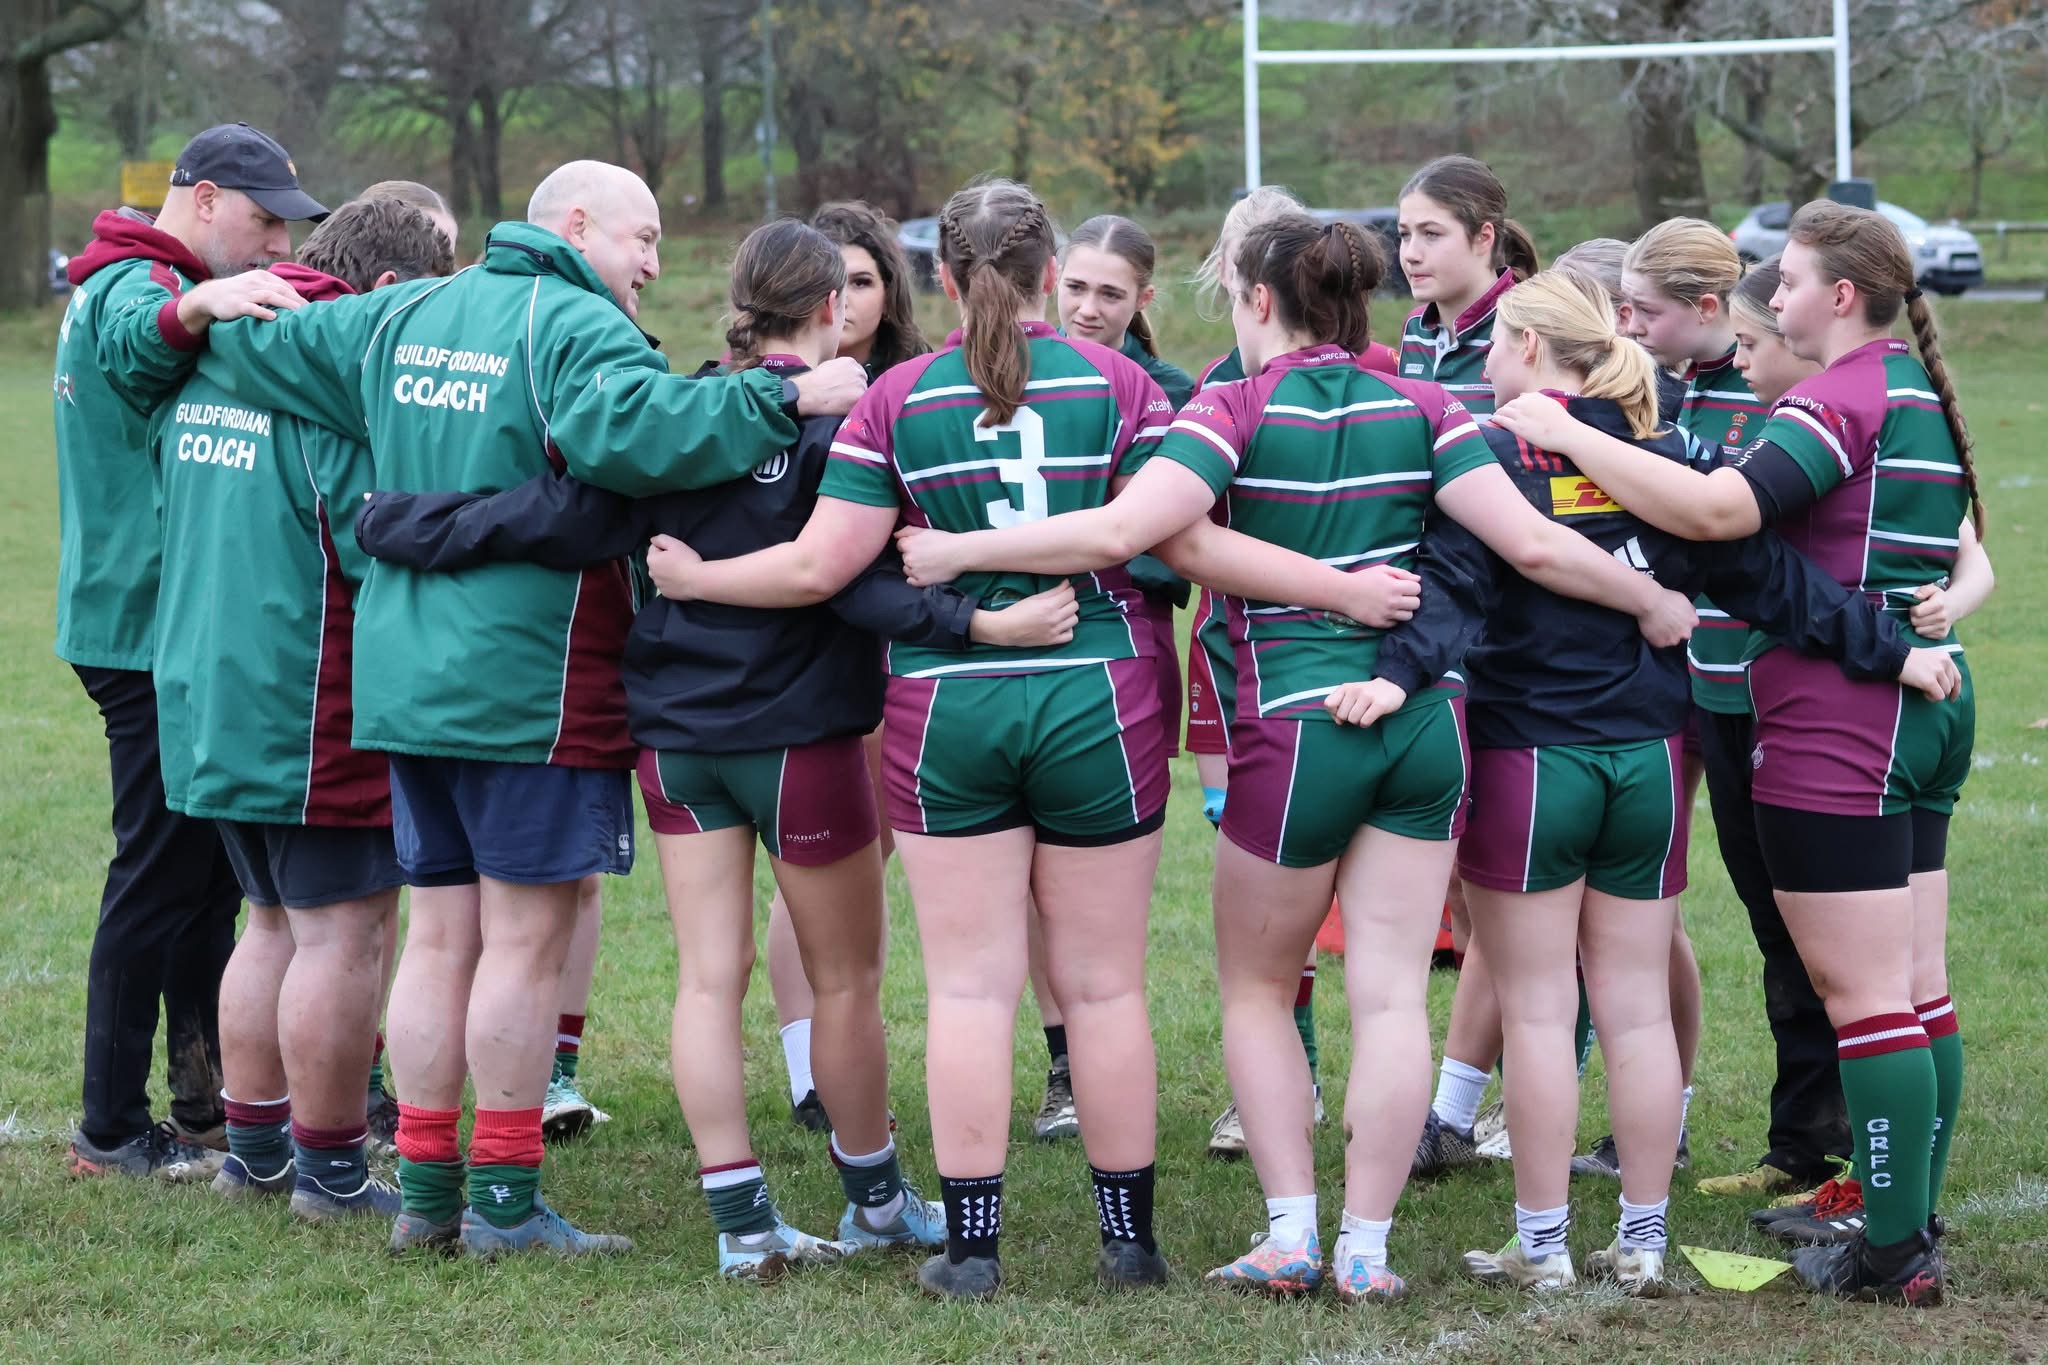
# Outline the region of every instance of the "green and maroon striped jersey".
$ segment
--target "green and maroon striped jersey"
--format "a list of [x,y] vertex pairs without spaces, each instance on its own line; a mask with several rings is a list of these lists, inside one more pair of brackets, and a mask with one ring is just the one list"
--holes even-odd
[[[152,430],[160,478],[164,546],[157,600],[154,668],[163,781],[168,806],[194,817],[299,825],[376,826],[391,823],[387,755],[351,747],[354,597],[370,564],[356,544],[352,517],[376,481],[369,446],[285,413],[238,401],[207,377],[195,374],[158,410]],[[351,294],[345,283],[287,262],[274,268],[311,301]]]
[[[1762,424],[1764,409],[1735,365],[1734,348],[1714,361],[1688,367],[1678,421],[1718,463],[1735,458]],[[1716,608],[1704,595],[1695,601],[1700,619],[1686,647],[1694,703],[1704,709],[1729,714],[1747,714],[1751,709],[1743,660],[1749,627]]]
[[[1212,667],[1234,671],[1235,663],[1231,648],[1227,615],[1220,597],[1203,587],[1200,594],[1191,640],[1198,642],[1211,653]],[[1240,353],[1234,349],[1213,361],[1204,369],[1198,382],[1198,392],[1245,379]],[[1356,360],[1363,369],[1391,375],[1398,373],[1398,355],[1393,348],[1374,342]]]
[[[1134,471],[1163,435],[1172,409],[1157,384],[1129,358],[1093,342],[1060,336],[1049,323],[1022,323],[1029,359],[1025,402],[1007,422],[985,426],[983,395],[968,372],[957,332],[942,349],[892,368],[861,398],[840,429],[818,496],[899,509],[906,523],[954,532],[1011,527],[1107,503],[1114,478]],[[1144,601],[1123,566],[1068,577],[1076,588],[1080,618],[1073,640],[1062,646],[1005,648],[975,644],[963,652],[891,642],[888,667],[894,676],[999,676],[1151,655],[1155,636],[1150,624],[1138,618]],[[957,586],[994,610],[1053,586],[1062,576],[995,571],[964,575]]]
[[1216,359],[1203,369],[1197,381],[1197,392],[1214,387],[1242,380],[1245,376],[1239,352],[1235,348]]
[[[1220,497],[1215,519],[1235,530],[1349,570],[1385,563],[1412,569],[1434,493],[1465,472],[1496,462],[1474,419],[1438,386],[1367,371],[1350,352],[1325,345],[1276,357],[1253,378],[1202,391],[1177,415],[1157,453],[1198,473]],[[1381,631],[1326,611],[1218,594],[1225,607],[1237,660],[1240,716],[1329,721],[1321,701],[1339,685],[1373,677]],[[1410,706],[1444,700],[1452,690],[1432,687],[1409,701]]]
[[1435,382],[1477,418],[1490,416],[1496,405],[1494,390],[1483,374],[1498,301],[1516,282],[1512,273],[1505,270],[1485,293],[1445,328],[1434,302],[1414,309],[1405,322],[1398,352],[1400,377]]
[[1792,389],[1776,404],[1756,441],[1738,459],[1744,465],[1771,457],[1772,448],[1796,464],[1809,484],[1814,500],[1779,517],[1775,529],[1843,585],[1881,595],[1888,610],[1903,621],[1919,586],[1945,580],[1958,553],[1959,527],[1969,508],[1964,471],[1929,375],[1906,342],[1885,337],[1856,349]]

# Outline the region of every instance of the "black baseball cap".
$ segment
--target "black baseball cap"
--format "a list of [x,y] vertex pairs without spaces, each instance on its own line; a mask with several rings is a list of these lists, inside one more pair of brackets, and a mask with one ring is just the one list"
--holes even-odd
[[192,138],[178,156],[170,182],[171,186],[191,186],[203,180],[245,193],[265,210],[284,220],[323,220],[330,211],[300,189],[295,166],[284,147],[272,138],[244,122],[211,127]]

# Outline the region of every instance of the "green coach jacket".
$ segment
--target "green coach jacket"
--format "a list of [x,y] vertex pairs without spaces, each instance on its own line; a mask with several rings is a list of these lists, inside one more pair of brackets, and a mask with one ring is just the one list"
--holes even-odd
[[[354,595],[370,563],[354,541],[353,514],[375,482],[368,446],[313,423],[241,404],[197,373],[158,408],[153,425],[164,529],[154,668],[162,774],[167,805],[192,817],[325,826],[389,826],[389,759],[352,746],[351,687]],[[303,266],[284,262],[274,269],[309,301],[351,296],[348,284]]]
[[155,228],[147,214],[125,209],[98,214],[92,242],[70,262],[67,275],[74,286],[60,328],[52,387],[60,505],[60,535],[55,652],[73,665],[128,670],[150,670],[160,563],[159,494],[156,465],[149,456],[149,417],[189,371],[192,352],[203,343],[176,321],[176,301],[184,289],[209,277],[206,268],[181,241]]
[[[631,496],[706,486],[745,474],[796,440],[797,424],[783,409],[782,380],[764,370],[694,381],[674,374],[576,250],[553,233],[525,223],[502,223],[490,231],[482,263],[445,279],[412,282],[305,307],[271,322],[241,321],[213,328],[200,374],[252,406],[290,412],[369,443],[378,486],[403,491],[499,492],[552,469]],[[421,755],[585,767],[632,766],[619,664],[633,609],[625,566],[616,560],[577,573],[509,562],[443,575],[372,563],[357,598],[352,698],[355,747]]]

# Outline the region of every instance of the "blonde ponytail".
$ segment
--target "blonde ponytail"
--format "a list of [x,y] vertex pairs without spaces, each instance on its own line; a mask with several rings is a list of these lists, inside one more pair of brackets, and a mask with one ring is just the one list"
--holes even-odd
[[1659,431],[1655,363],[1646,349],[1631,339],[1613,333],[1608,339],[1607,353],[1587,376],[1582,392],[1587,397],[1612,399],[1620,403],[1636,438],[1647,439]]
[[1611,399],[1620,405],[1638,441],[1659,433],[1655,364],[1645,348],[1618,334],[1614,306],[1599,283],[1571,271],[1555,269],[1537,273],[1500,297],[1497,316],[1510,330],[1535,332],[1560,367],[1583,377],[1580,391],[1584,396]]

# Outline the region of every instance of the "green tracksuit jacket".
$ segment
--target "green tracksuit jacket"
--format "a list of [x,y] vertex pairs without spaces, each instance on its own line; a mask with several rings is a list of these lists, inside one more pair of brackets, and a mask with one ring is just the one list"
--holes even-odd
[[149,417],[189,371],[199,341],[176,321],[176,298],[191,284],[208,278],[206,268],[182,242],[156,229],[148,217],[132,209],[100,213],[94,224],[94,240],[69,265],[73,288],[60,329],[52,384],[60,508],[60,532],[55,651],[73,665],[126,670],[150,670],[160,558],[157,470],[149,455]]
[[[389,759],[351,746],[352,600],[369,562],[354,541],[352,515],[374,484],[369,448],[317,424],[239,403],[204,376],[194,375],[157,412],[154,427],[164,530],[154,666],[162,772],[168,806],[194,817],[327,826],[389,826]],[[288,262],[274,268],[308,299],[332,299],[353,293],[342,281]]]
[[[796,440],[797,423],[783,411],[782,379],[761,370],[695,381],[673,373],[576,250],[558,236],[526,223],[502,223],[490,232],[483,262],[446,279],[413,282],[306,307],[270,323],[246,321],[215,327],[200,373],[249,404],[299,415],[369,444],[379,486],[404,491],[498,492],[553,468],[633,497],[709,485],[745,474]],[[373,563],[357,598],[353,697],[355,746],[418,755],[588,767],[629,767],[633,761],[618,663],[633,611],[625,568],[615,561],[578,573],[510,563],[439,575]]]

